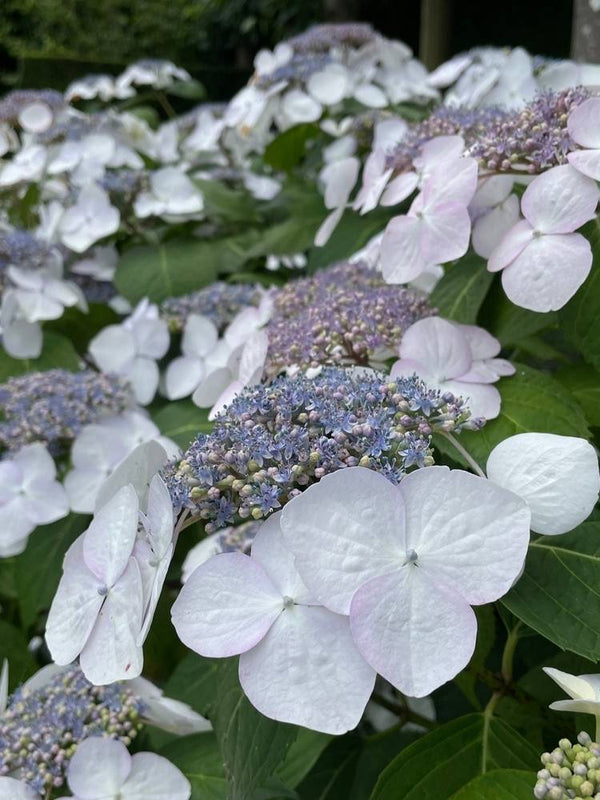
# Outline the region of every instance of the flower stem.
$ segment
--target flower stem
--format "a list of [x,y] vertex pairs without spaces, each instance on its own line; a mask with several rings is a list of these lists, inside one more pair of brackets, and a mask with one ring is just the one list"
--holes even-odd
[[475,473],[481,477],[485,478],[487,477],[482,469],[479,465],[457,439],[451,434],[447,432],[443,432],[441,435],[448,439],[455,448],[465,459]]

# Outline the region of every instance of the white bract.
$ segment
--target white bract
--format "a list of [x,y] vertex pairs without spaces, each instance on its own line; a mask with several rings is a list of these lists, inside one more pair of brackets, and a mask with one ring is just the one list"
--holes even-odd
[[139,500],[133,487],[129,484],[118,491],[95,515],[89,527],[70,547],[65,557],[62,576],[48,616],[46,640],[54,661],[60,665],[69,664],[79,656],[82,670],[90,682],[99,685],[140,676],[144,658],[139,640],[144,614],[143,584],[139,566],[133,555],[138,527]]
[[36,182],[40,180],[43,174],[46,165],[47,153],[46,148],[40,145],[30,144],[19,150],[11,161],[3,165],[0,172],[0,187],[13,186],[22,182]]
[[575,293],[588,276],[592,263],[592,254],[589,242],[583,235],[573,232],[594,217],[600,193],[595,182],[569,164],[555,167],[538,176],[529,184],[521,199],[521,209],[525,219],[518,222],[507,232],[489,257],[488,270],[493,272],[502,270],[502,285],[509,299],[517,305],[534,311],[545,312],[562,308]]
[[154,800],[189,800],[191,793],[190,783],[180,770],[165,758],[154,753],[142,752],[131,756],[123,742],[106,738],[94,737],[85,740],[79,744],[70,762],[67,774],[68,785],[73,795],[59,800]]
[[593,714],[598,720],[600,716],[600,674],[584,674],[577,676],[549,667],[543,667],[544,672],[553,680],[569,695],[571,699],[552,702],[550,708],[554,710],[567,712]]
[[481,181],[469,209],[473,223],[472,236],[472,246],[477,254],[487,259],[505,235],[517,222],[519,218],[519,199],[512,191],[514,181],[512,176],[502,175],[495,175]]
[[34,270],[28,270],[11,266],[7,271],[12,287],[12,293],[17,302],[21,318],[27,322],[32,323],[47,320],[59,319],[67,307],[78,306],[82,311],[87,312],[87,304],[82,291],[75,283],[62,279],[62,266],[58,263],[42,269]]
[[170,221],[192,217],[197,218],[201,213],[204,207],[203,195],[186,174],[179,167],[165,167],[150,174],[150,189],[139,194],[134,203],[134,213],[140,218],[145,218],[151,216],[161,216]]
[[143,405],[150,403],[154,397],[159,384],[159,371],[156,361],[165,355],[169,347],[169,334],[167,324],[160,319],[157,306],[145,300],[140,301],[134,312],[122,323],[108,326],[98,333],[90,342],[89,351],[99,369],[106,373],[113,373],[124,377],[130,381],[138,402]]
[[570,164],[583,174],[595,180],[600,180],[600,136],[599,132],[600,114],[600,97],[591,97],[580,105],[575,107],[569,115],[567,126],[572,139],[582,148],[569,153],[567,157]]
[[473,417],[495,418],[499,415],[501,401],[500,392],[490,384],[498,380],[500,376],[512,375],[515,370],[509,362],[496,357],[500,351],[500,343],[486,331],[475,326],[458,325],[438,317],[429,317],[416,322],[404,332],[399,349],[400,358],[392,367],[391,374],[393,378],[408,377],[416,373],[428,387],[451,393],[456,397],[463,397]]
[[[129,411],[117,416],[107,417],[84,427],[75,439],[71,453],[72,470],[65,477],[64,484],[72,511],[79,513],[92,513],[98,500],[99,494],[106,480],[115,473],[121,474],[120,468],[125,459],[143,443],[152,442],[163,447],[170,457],[178,454],[178,448],[171,440],[161,436],[158,428],[146,415],[138,411]],[[137,487],[135,476],[129,472],[126,483],[131,482]]]
[[357,725],[374,686],[375,674],[363,659],[353,643],[347,618],[324,608],[311,599],[295,568],[292,554],[284,548],[278,521],[280,515],[275,515],[263,524],[253,543],[251,557],[238,553],[227,553],[214,556],[196,569],[187,581],[173,607],[172,614],[173,622],[181,640],[194,651],[209,657],[225,657],[240,654],[239,675],[242,688],[254,706],[268,717],[330,733],[343,733]]
[[320,177],[324,185],[324,199],[325,207],[331,211],[319,228],[315,237],[315,245],[320,247],[325,245],[340,221],[348,202],[350,194],[357,180],[360,164],[357,158],[349,157],[334,162],[326,166],[321,172]]
[[491,602],[506,594],[523,566],[529,540],[530,512],[524,500],[484,479],[465,472],[435,465],[408,474],[397,487],[376,472],[360,467],[343,469],[326,476],[285,505],[280,518],[285,543],[295,556],[295,565],[313,597],[335,613],[350,615],[351,632],[359,650],[371,666],[404,694],[420,697],[430,693],[466,667],[475,647],[477,624],[471,606]]
[[0,800],[39,800],[40,795],[23,782],[13,778],[0,776]]
[[597,455],[593,446],[584,439],[547,433],[528,432],[509,437],[498,444],[492,451],[488,459],[486,470],[489,479],[503,487],[520,495],[529,505],[531,512],[531,527],[533,531],[548,535],[562,534],[572,530],[589,516],[597,501],[600,488],[600,478]]
[[23,447],[16,453],[0,461],[0,558],[19,554],[25,549],[29,534],[39,525],[50,524],[68,515],[69,503],[64,489],[56,479],[56,469],[54,461],[42,443],[34,443]]
[[119,210],[112,206],[108,195],[101,187],[94,183],[89,183],[81,189],[76,204],[65,211],[58,224],[58,232],[61,242],[67,247],[77,253],[82,253],[98,241],[117,232],[120,224],[120,215]]

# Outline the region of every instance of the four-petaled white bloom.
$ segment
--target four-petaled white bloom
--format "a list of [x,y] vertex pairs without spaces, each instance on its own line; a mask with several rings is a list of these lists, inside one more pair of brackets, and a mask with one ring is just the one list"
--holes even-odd
[[310,596],[295,567],[293,556],[283,545],[277,514],[263,524],[253,543],[251,557],[238,553],[217,554],[197,568],[186,583],[173,607],[173,622],[181,640],[192,649],[204,656],[224,657],[240,654],[239,675],[242,688],[254,706],[268,717],[335,734],[343,733],[357,725],[374,686],[375,673],[362,658],[353,642],[347,617],[326,609]]
[[148,800],[189,800],[191,793],[190,783],[180,770],[165,758],[154,753],[146,752],[137,753],[131,756],[126,747],[121,741],[98,737],[90,737],[79,744],[70,762],[67,774],[68,785],[73,795],[60,800]]
[[294,553],[297,570],[314,598],[336,613],[349,615],[353,638],[368,663],[398,689],[409,696],[424,696],[455,676],[469,662],[475,647],[477,623],[471,606],[491,602],[506,594],[523,566],[529,540],[530,512],[525,502],[518,496],[470,473],[435,465],[408,474],[397,487],[376,472],[360,467],[343,469],[326,476],[283,507],[280,520],[286,546]]
[[29,534],[39,525],[45,525],[65,517],[70,509],[66,493],[62,486],[56,479],[56,468],[53,460],[42,443],[34,443],[23,447],[16,453],[0,461],[0,557],[6,557],[18,554],[25,549]]
[[76,204],[65,211],[58,224],[58,230],[61,242],[67,247],[77,253],[82,253],[98,241],[117,232],[120,224],[120,215],[119,210],[112,206],[108,195],[101,187],[94,183],[90,183],[81,189]]
[[526,189],[521,200],[521,210],[525,219],[518,222],[506,233],[489,257],[488,270],[494,272],[502,270],[502,285],[509,299],[517,305],[534,311],[545,312],[562,308],[586,279],[592,266],[592,254],[589,242],[584,236],[574,232],[594,216],[600,193],[595,182],[579,172],[569,164],[555,167],[535,178]]
[[400,359],[392,366],[391,377],[407,377],[416,373],[429,387],[464,398],[473,417],[495,418],[499,415],[501,398],[497,389],[491,385],[502,376],[512,375],[516,370],[508,361],[496,357],[500,351],[500,343],[482,328],[452,323],[438,317],[430,317],[418,321],[405,331],[399,349]]
[[150,189],[139,194],[134,203],[134,210],[137,217],[144,218],[151,216],[160,216],[171,221],[175,221],[179,218],[198,217],[201,213],[204,207],[203,195],[181,168],[168,166],[153,172],[150,177]]
[[562,534],[572,530],[589,516],[597,501],[600,488],[600,476],[596,451],[590,443],[581,438],[545,433],[529,432],[509,437],[498,444],[492,451],[488,459],[486,470],[489,479],[501,486],[518,494],[528,503],[531,511],[531,527],[533,531],[548,535]]
[[144,299],[138,305],[134,311],[123,323],[108,326],[98,333],[90,342],[89,351],[98,367],[105,373],[113,373],[127,378],[132,385],[137,401],[144,406],[150,403],[154,397],[159,384],[159,372],[156,361],[165,355],[169,346],[169,336],[167,324],[159,318],[157,306]]

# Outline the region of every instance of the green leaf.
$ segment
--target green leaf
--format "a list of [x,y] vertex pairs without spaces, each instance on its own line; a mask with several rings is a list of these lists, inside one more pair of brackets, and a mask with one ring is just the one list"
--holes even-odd
[[600,221],[597,217],[582,228],[581,233],[585,234],[592,245],[593,257],[593,263],[591,273],[572,299],[559,311],[559,318],[562,330],[571,343],[577,348],[587,362],[600,370]]
[[219,181],[211,180],[194,179],[194,182],[203,193],[207,215],[211,219],[218,216],[230,221],[256,221],[260,218],[257,212],[257,202],[248,192],[230,189]]
[[263,159],[266,164],[277,170],[289,171],[300,162],[305,152],[307,141],[320,134],[319,127],[314,123],[303,123],[290,128],[275,138],[267,147],[264,153]]
[[371,796],[371,800],[446,800],[459,789],[479,775],[496,768],[525,769],[536,769],[539,762],[538,754],[527,741],[500,719],[476,713],[458,718],[444,725],[410,745],[397,756],[382,773]]
[[72,344],[66,337],[56,333],[44,332],[43,351],[38,359],[14,359],[4,352],[0,352],[0,382],[6,381],[8,378],[24,374],[31,371],[37,371],[60,368],[76,371],[80,368],[81,362]]
[[194,440],[198,433],[209,433],[214,426],[208,420],[208,409],[199,409],[190,399],[178,401],[172,402],[152,414],[153,420],[163,435],[169,437],[182,448],[186,448]]
[[485,259],[471,252],[448,269],[433,291],[430,297],[431,305],[438,308],[441,316],[461,323],[472,324],[476,323],[477,315],[493,279],[493,274],[487,271]]
[[536,779],[535,773],[519,770],[493,770],[476,778],[452,796],[452,800],[531,800]]
[[556,377],[572,394],[583,410],[589,424],[596,427],[600,426],[600,373],[590,367],[583,365],[576,365],[564,369],[556,373]]
[[474,611],[477,617],[477,637],[475,650],[467,668],[456,676],[454,680],[464,694],[475,709],[480,710],[481,704],[476,693],[477,673],[485,664],[487,658],[494,644],[496,631],[493,605],[475,606]]
[[510,436],[520,433],[534,431],[588,438],[590,434],[584,414],[571,393],[553,378],[535,369],[515,363],[517,371],[515,375],[500,380],[496,385],[502,396],[502,405],[499,417],[488,422],[481,431],[466,431],[460,435],[459,440],[480,465],[484,467],[490,452],[499,442]]
[[[312,273],[337,261],[345,259],[352,255],[366,245],[369,240],[383,229],[394,213],[387,209],[378,209],[373,212],[364,216],[351,211],[347,211],[333,233],[327,244],[322,247],[313,247],[309,254],[308,263],[308,271]],[[323,206],[322,210],[321,223],[329,212]],[[398,214],[398,208],[394,212]]]
[[354,780],[347,800],[362,800],[369,797],[383,769],[407,746],[419,738],[419,734],[413,731],[397,730],[393,729],[374,735],[366,740],[357,759]]
[[216,660],[206,659],[195,656],[187,656],[178,666],[165,688],[167,695],[188,703],[212,722],[217,739],[228,783],[227,800],[248,800],[256,790],[262,787],[284,761],[298,731],[294,726],[276,722],[261,715],[250,703],[242,691],[238,678],[238,659]]
[[89,342],[100,330],[109,325],[118,323],[120,319],[119,315],[107,305],[99,303],[91,303],[87,314],[74,307],[65,309],[63,316],[59,319],[46,324],[46,330],[61,334],[69,339],[77,349],[80,354],[86,354]]
[[299,728],[297,737],[291,745],[283,762],[276,770],[275,775],[287,786],[294,788],[299,784],[312,768],[325,748],[333,738],[331,735],[326,734],[304,728]]
[[69,516],[52,524],[36,528],[29,540],[26,550],[15,559],[15,571],[17,584],[20,588],[19,599],[21,614],[24,627],[28,628],[35,622],[38,612],[49,609],[62,573],[62,565],[65,553],[78,536],[86,529],[90,519],[86,515],[70,514]]
[[545,329],[556,325],[557,317],[555,312],[540,313],[527,310],[511,303],[500,288],[496,291],[495,286],[490,295],[490,304],[486,303],[490,318],[486,322],[486,327],[493,335],[497,337],[503,347],[519,345],[521,341]]
[[335,738],[324,751],[314,767],[298,787],[298,793],[302,800],[348,800],[355,779],[357,761],[361,751],[363,743],[360,737],[355,734],[351,733],[344,736]]
[[225,800],[227,793],[227,783],[216,737],[211,733],[203,733],[179,738],[161,749],[160,754],[170,761],[181,770],[190,782],[192,789],[191,800]]
[[501,602],[516,616],[533,629],[560,647],[595,661],[600,660],[600,629],[597,622],[600,617],[600,596],[597,589],[600,584],[600,522],[585,522],[573,531],[559,536],[541,537],[530,544],[524,572],[518,582]]
[[9,681],[11,690],[22,683],[37,670],[37,666],[27,647],[27,640],[22,632],[7,622],[0,620],[0,669],[5,658],[9,663]]
[[[122,295],[135,304],[144,297],[149,297],[154,303],[158,303],[168,297],[174,297],[199,289],[216,280],[218,270],[222,263],[229,263],[232,257],[225,239],[207,242],[190,239],[174,239],[166,243],[153,246],[143,245],[127,249],[121,257],[115,277],[115,285]],[[236,263],[242,263],[239,255],[232,260]]]
[[173,82],[169,87],[164,90],[168,95],[190,100],[200,100],[206,97],[206,91],[202,83],[194,79],[190,80]]

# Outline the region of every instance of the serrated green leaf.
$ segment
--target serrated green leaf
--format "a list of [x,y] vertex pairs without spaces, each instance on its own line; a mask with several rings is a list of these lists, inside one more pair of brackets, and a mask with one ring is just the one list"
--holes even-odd
[[283,762],[277,769],[275,775],[286,785],[293,789],[299,784],[312,768],[325,748],[333,738],[331,735],[322,733],[304,728],[299,728],[297,737],[291,745]]
[[42,353],[38,359],[13,359],[4,351],[0,351],[0,382],[5,381],[9,378],[21,375],[31,371],[38,371],[60,368],[76,371],[80,368],[81,362],[78,355],[69,339],[62,335],[48,331],[44,333],[44,341]]
[[446,272],[434,289],[430,297],[431,305],[438,308],[441,316],[461,323],[472,324],[476,322],[478,313],[493,279],[493,274],[487,271],[485,260],[471,251],[450,268]]
[[227,793],[227,783],[216,737],[211,733],[203,733],[179,738],[161,749],[160,754],[170,761],[181,770],[190,782],[192,789],[190,800],[225,800]]
[[494,770],[476,778],[452,796],[452,800],[531,800],[536,779],[534,771],[510,770]]
[[535,369],[516,363],[516,375],[501,379],[496,385],[501,394],[502,404],[499,417],[486,423],[481,431],[466,431],[460,435],[460,442],[484,469],[490,452],[498,443],[508,437],[519,433],[535,431],[589,438],[589,429],[583,412],[569,391],[553,378]]
[[576,347],[587,362],[600,369],[600,221],[597,217],[580,230],[589,240],[592,247],[593,257],[593,263],[591,273],[572,299],[558,312],[561,328],[571,343]]
[[576,365],[563,369],[556,373],[557,380],[570,391],[581,407],[589,424],[596,427],[600,426],[600,373],[591,367],[583,365]]
[[363,741],[355,734],[351,733],[340,737],[335,738],[322,754],[311,771],[298,787],[298,793],[302,800],[348,800],[355,779],[357,761],[362,749]]
[[527,741],[500,719],[476,713],[460,717],[444,725],[410,745],[397,756],[382,773],[369,800],[446,800],[475,777],[490,770],[501,768],[535,770],[539,761],[538,755]]
[[556,312],[541,313],[530,311],[515,305],[509,301],[501,289],[494,288],[491,294],[491,305],[486,304],[490,314],[485,326],[493,335],[497,337],[503,347],[519,345],[521,341],[545,329],[556,325],[557,317]]
[[184,449],[192,442],[199,433],[209,433],[214,425],[208,421],[209,409],[199,409],[191,400],[187,399],[170,403],[159,410],[151,413],[153,420],[163,435],[169,437]]
[[541,537],[530,544],[524,572],[518,582],[501,601],[513,614],[539,633],[560,647],[595,661],[600,660],[600,630],[597,623],[600,613],[600,596],[597,589],[600,584],[600,522],[585,522],[573,531],[564,535]]
[[39,612],[48,610],[57,588],[62,572],[62,563],[66,552],[75,539],[85,530],[89,523],[89,516],[71,513],[69,516],[52,524],[39,527],[35,530],[29,540],[26,550],[15,559],[16,580],[19,587],[19,604],[24,627],[28,628],[34,623]]

